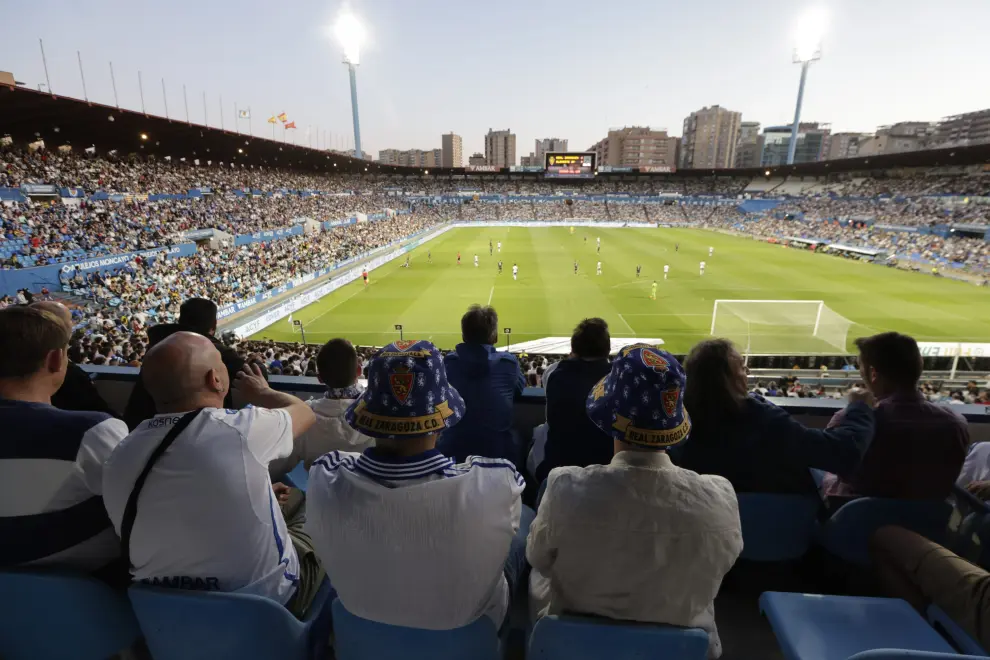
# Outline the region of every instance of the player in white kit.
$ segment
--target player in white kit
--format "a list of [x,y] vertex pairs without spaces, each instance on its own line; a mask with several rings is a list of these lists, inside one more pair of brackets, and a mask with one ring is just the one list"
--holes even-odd
[[499,254],[501,251],[501,241],[498,241],[497,244],[497,250]]
[[597,263],[597,275],[601,275],[602,273],[602,263],[603,262],[599,261]]
[[669,269],[669,265],[664,265],[664,270],[663,268],[664,275],[664,279],[665,281],[668,277]]
[[713,247],[709,247],[709,257],[711,258],[713,255],[714,249]]
[[701,261],[700,264],[700,275],[704,275],[706,263],[705,261]]
[[518,267],[516,264],[514,264],[512,269],[514,282],[516,279],[517,281]]
[[476,267],[480,266],[479,265],[478,255],[476,253],[474,256],[474,266]]

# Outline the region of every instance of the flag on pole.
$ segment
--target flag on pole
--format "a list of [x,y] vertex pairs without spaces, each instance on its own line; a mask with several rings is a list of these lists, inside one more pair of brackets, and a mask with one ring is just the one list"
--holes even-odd
[[278,115],[278,119],[284,123],[288,121],[288,119],[287,114],[283,112]]
[[266,121],[269,123],[273,124],[277,123],[277,119],[276,116],[272,116]]
[[291,326],[293,320],[291,312],[290,315],[288,317],[288,321]]
[[287,129],[295,129],[297,128],[295,123],[294,121],[292,122],[285,123],[284,128]]
[[248,119],[250,118],[250,111],[248,110],[239,110],[239,118]]

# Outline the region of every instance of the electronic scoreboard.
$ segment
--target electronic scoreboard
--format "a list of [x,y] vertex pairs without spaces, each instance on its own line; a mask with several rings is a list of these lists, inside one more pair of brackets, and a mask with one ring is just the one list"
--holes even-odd
[[583,152],[577,153],[547,152],[545,156],[545,177],[552,178],[594,178],[596,169],[596,154]]

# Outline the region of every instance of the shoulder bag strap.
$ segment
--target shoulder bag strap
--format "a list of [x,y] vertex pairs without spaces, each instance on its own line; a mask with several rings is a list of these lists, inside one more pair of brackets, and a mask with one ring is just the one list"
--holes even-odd
[[128,568],[131,568],[129,549],[131,533],[135,521],[138,497],[153,467],[173,442],[188,426],[203,409],[198,409],[187,413],[177,422],[173,424],[171,428],[161,442],[152,453],[136,481],[126,503],[121,524],[121,554]]

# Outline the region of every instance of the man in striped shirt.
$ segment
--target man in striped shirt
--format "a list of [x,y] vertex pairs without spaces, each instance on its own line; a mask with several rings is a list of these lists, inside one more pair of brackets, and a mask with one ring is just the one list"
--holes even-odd
[[520,502],[525,483],[510,461],[472,456],[459,465],[436,449],[438,435],[463,419],[466,405],[456,389],[448,383],[441,355],[429,341],[401,341],[385,347],[372,358],[367,370],[369,388],[349,408],[344,418],[356,430],[376,439],[376,445],[360,454],[334,451],[320,458],[311,469],[307,494],[307,530],[343,605],[356,616],[388,624],[438,630],[462,627],[485,615],[501,628],[507,617],[511,596],[526,572],[525,541],[534,513]]
[[127,432],[126,425],[105,413],[62,410],[51,406],[51,397],[61,387],[67,370],[70,329],[58,316],[44,309],[17,306],[0,310],[0,440],[0,550],[0,567],[53,565],[91,571],[107,568],[119,555],[119,543],[103,506],[101,482],[104,461]]

